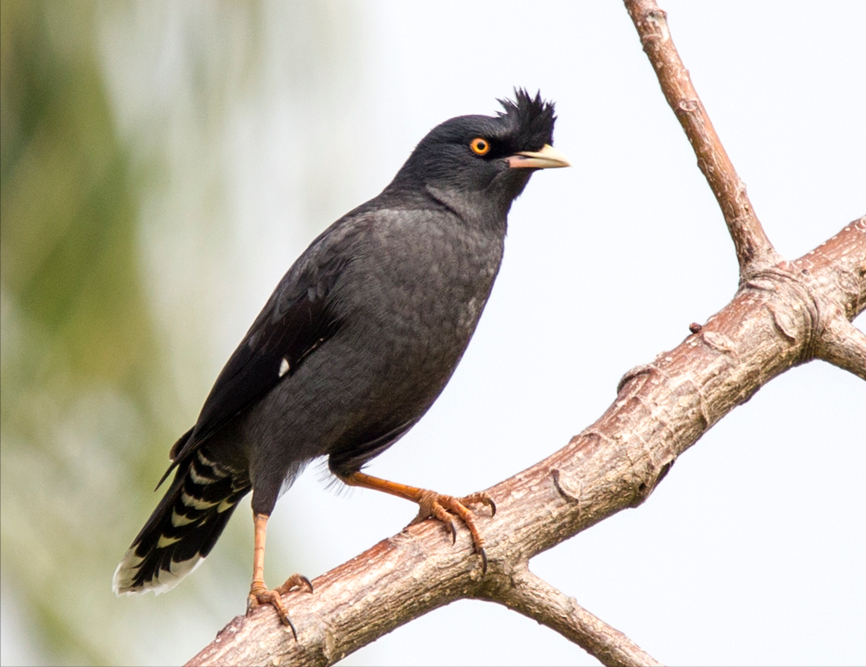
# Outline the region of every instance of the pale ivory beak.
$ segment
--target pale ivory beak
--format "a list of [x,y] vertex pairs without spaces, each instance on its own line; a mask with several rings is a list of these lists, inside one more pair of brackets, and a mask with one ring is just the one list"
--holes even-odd
[[571,166],[566,157],[561,153],[546,143],[541,150],[536,152],[528,151],[516,153],[516,154],[506,158],[510,168],[534,168],[538,169],[567,167]]

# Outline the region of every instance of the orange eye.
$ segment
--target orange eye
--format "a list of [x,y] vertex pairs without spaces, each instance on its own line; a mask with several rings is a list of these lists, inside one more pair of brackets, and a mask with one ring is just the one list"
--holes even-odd
[[485,139],[480,137],[476,137],[469,144],[472,151],[479,156],[483,156],[489,152],[491,147],[490,142]]

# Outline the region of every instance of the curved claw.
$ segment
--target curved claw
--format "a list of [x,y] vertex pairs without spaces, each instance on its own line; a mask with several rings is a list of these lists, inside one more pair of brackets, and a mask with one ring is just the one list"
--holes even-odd
[[262,581],[254,581],[248,598],[248,613],[259,606],[267,604],[272,606],[276,612],[282,625],[287,626],[291,629],[294,639],[298,642],[298,636],[296,628],[292,622],[282,601],[281,597],[294,587],[306,586],[312,594],[313,586],[309,579],[302,575],[294,574],[279,587],[269,591]]
[[[457,528],[455,520],[459,518],[470,531],[475,552],[481,555],[483,575],[487,573],[488,563],[484,539],[478,528],[474,513],[466,505],[483,504],[490,508],[492,517],[496,515],[497,508],[495,502],[486,492],[479,492],[460,498],[436,493],[432,491],[410,487],[395,487],[402,492],[396,493],[394,484],[358,473],[363,479],[363,485],[387,491],[415,501],[419,506],[419,513],[409,525],[417,524],[432,516],[450,528],[452,539],[452,544],[456,544]],[[370,480],[377,480],[373,484]]]
[[272,606],[278,615],[280,622],[284,625],[292,626],[293,632],[294,630],[280,596],[276,590],[269,590],[263,587],[254,587],[250,592],[248,599],[248,613],[260,606],[266,604]]
[[455,522],[452,520],[448,520],[448,524],[450,527],[451,532],[452,536],[452,544],[456,544],[457,530]]

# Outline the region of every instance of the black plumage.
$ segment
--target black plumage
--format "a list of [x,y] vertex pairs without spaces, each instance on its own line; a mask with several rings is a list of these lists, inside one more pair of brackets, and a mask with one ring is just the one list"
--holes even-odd
[[[395,442],[423,416],[447,383],[468,344],[489,295],[502,258],[507,212],[537,168],[568,166],[566,160],[550,147],[555,117],[553,105],[519,90],[496,117],[462,116],[438,125],[423,139],[383,193],[344,216],[319,235],[286,274],[217,379],[194,426],[171,449],[173,479],[163,499],[133,543],[114,575],[117,594],[169,589],[209,553],[239,500],[251,490],[256,528],[256,553],[251,601],[272,603],[284,622],[289,622],[278,596],[264,587],[259,545],[263,557],[266,522],[280,494],[310,460],[327,455],[331,471],[346,483],[379,489],[421,503],[422,513],[451,522],[455,514],[468,525],[481,555],[484,544],[466,504],[482,502],[496,508],[484,494],[461,500],[373,478],[360,472],[362,466]],[[297,576],[286,584],[309,583]]]

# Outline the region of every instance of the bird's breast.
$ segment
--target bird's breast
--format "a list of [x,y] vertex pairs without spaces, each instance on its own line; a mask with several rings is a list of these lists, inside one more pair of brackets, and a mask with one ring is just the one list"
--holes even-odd
[[437,394],[450,376],[463,353],[475,329],[488,298],[502,259],[502,238],[446,220],[412,225],[393,225],[372,233],[363,252],[356,257],[344,278],[351,297],[343,301],[347,311],[344,320],[350,327],[345,334],[366,358],[378,377],[387,376],[392,386],[416,387],[420,381],[434,387]]

